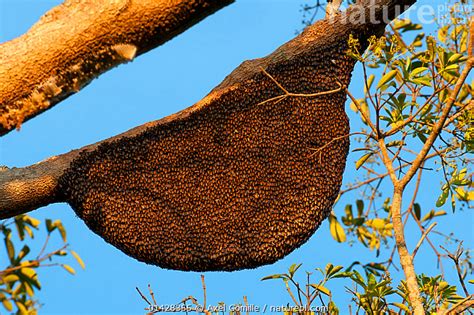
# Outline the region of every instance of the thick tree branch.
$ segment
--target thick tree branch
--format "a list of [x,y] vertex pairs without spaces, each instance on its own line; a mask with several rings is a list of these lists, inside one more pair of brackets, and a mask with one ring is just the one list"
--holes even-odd
[[24,35],[0,45],[0,136],[20,127],[21,123],[45,111],[81,89],[101,74],[122,63],[128,62],[136,56],[144,53],[164,43],[221,8],[233,2],[234,0],[99,0],[66,0],[65,2],[49,11]]

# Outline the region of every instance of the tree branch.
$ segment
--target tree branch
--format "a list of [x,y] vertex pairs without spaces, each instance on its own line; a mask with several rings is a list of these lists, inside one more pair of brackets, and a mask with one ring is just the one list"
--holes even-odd
[[221,8],[235,0],[125,0],[110,1],[106,0],[66,0],[65,2],[49,11],[24,35],[0,45],[0,136],[20,126],[23,122],[32,118],[77,92],[101,74],[120,64],[131,61],[134,57],[142,54],[166,42]]
[[[54,157],[28,167],[7,169],[0,171],[0,218],[5,218],[24,213],[53,202],[62,202],[57,186],[59,178],[69,166],[71,162],[82,153],[96,149],[99,145],[125,137],[132,137],[143,132],[150,127],[160,125],[168,125],[186,119],[192,114],[203,111],[212,106],[218,106],[222,99],[241,89],[243,93],[248,93],[243,86],[243,82],[270,80],[260,69],[276,69],[280,66],[301,60],[315,58],[332,50],[336,47],[344,52],[349,34],[361,39],[362,44],[366,45],[365,39],[374,34],[379,35],[383,34],[385,26],[382,18],[387,16],[391,18],[407,9],[416,0],[379,0],[375,2],[368,0],[363,2],[358,6],[354,6],[331,19],[320,21],[309,27],[297,37],[279,48],[267,57],[244,62],[207,96],[194,105],[182,111],[159,120],[142,125],[122,134],[95,144]],[[329,68],[333,71],[327,83],[319,85],[316,92],[339,88],[338,81],[344,85],[349,83],[352,67],[346,69],[335,64],[326,65],[327,60],[323,59],[324,66],[321,71],[327,72]],[[308,87],[301,85],[301,90],[293,92],[308,94]],[[2,57],[0,64],[8,62],[8,57]],[[280,96],[281,90],[276,87],[274,93]],[[139,49],[145,51],[152,47],[149,45]],[[262,96],[272,93],[269,91],[261,91]],[[344,54],[342,63],[349,59]],[[132,10],[128,7],[121,12]],[[39,26],[32,29],[38,32]],[[33,91],[35,86],[28,86]],[[401,5],[401,9],[394,8]],[[0,79],[3,74],[0,70]],[[150,5],[147,0],[143,2]],[[124,19],[116,16],[118,20]]]

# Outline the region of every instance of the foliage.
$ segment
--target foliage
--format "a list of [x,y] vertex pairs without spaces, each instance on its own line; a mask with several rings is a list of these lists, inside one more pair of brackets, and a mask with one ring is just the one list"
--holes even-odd
[[[405,243],[404,226],[411,223],[418,227],[421,235],[415,248],[405,257],[411,264],[423,242],[427,242],[437,257],[441,275],[418,274],[415,279],[424,312],[432,314],[459,313],[474,304],[466,284],[468,275],[473,273],[470,249],[464,249],[461,241],[452,233],[446,236],[435,228],[442,218],[460,209],[469,210],[474,199],[473,186],[472,159],[470,155],[474,150],[474,82],[468,83],[465,75],[470,69],[468,48],[469,23],[472,13],[458,2],[453,4],[444,19],[449,22],[439,26],[436,35],[425,35],[422,25],[406,19],[400,19],[393,22],[383,38],[370,38],[366,52],[358,41],[351,37],[347,53],[361,63],[365,87],[363,95],[357,98],[347,91],[352,101],[350,107],[360,119],[362,128],[349,136],[358,135],[357,142],[360,146],[352,151],[361,155],[354,164],[360,178],[342,190],[329,220],[329,232],[338,243],[358,244],[370,251],[375,251],[375,258],[379,258],[382,250],[391,253],[386,261],[363,263],[356,261],[346,268],[328,263],[324,270],[316,268],[317,273],[311,272],[302,273],[300,264],[292,264],[286,273],[270,275],[261,280],[282,281],[290,302],[283,314],[316,314],[313,307],[323,305],[330,314],[339,314],[341,306],[336,305],[329,286],[343,283],[353,302],[349,307],[349,312],[372,314],[412,314],[414,309],[409,293],[407,278],[394,282],[392,275],[399,273],[394,255],[397,249],[396,235]],[[419,189],[423,182],[423,174],[430,172],[441,178],[436,204],[431,205],[417,202]],[[396,189],[412,194],[409,206],[403,212],[399,208],[402,226],[397,228],[394,221],[394,201]],[[444,260],[452,261],[459,280],[459,287],[446,281],[442,264]],[[303,6],[304,24],[311,23],[322,3],[318,1],[313,5]],[[453,254],[430,238],[430,233],[443,236],[448,241],[459,245]],[[342,211],[338,211],[343,195],[358,193],[355,202],[344,205]],[[406,186],[415,177],[414,187],[407,191]]]
[[[472,154],[474,150],[474,82],[465,82],[461,72],[470,66],[466,64],[469,57],[468,47],[469,23],[472,13],[458,2],[450,6],[450,12],[443,18],[449,22],[439,26],[435,36],[426,35],[421,24],[417,24],[407,19],[395,20],[383,38],[370,38],[368,50],[363,53],[362,44],[350,38],[348,54],[361,62],[364,78],[364,94],[359,99],[347,92],[352,101],[350,107],[359,116],[363,127],[357,132],[359,147],[353,151],[360,155],[354,166],[362,175],[360,179],[341,191],[340,196],[353,192],[359,192],[359,197],[354,204],[346,204],[342,215],[338,218],[333,211],[329,226],[331,234],[336,241],[343,242],[346,238],[349,244],[360,244],[379,255],[381,248],[390,249],[392,253],[389,260],[373,264],[379,267],[374,269],[364,267],[366,274],[365,279],[356,271],[349,271],[348,277],[357,289],[347,289],[353,293],[355,305],[366,313],[375,314],[393,312],[412,312],[406,281],[402,281],[395,287],[391,284],[390,271],[394,272],[394,255],[396,248],[392,208],[392,197],[384,194],[394,189],[396,183],[402,182],[417,159],[421,162],[415,172],[417,176],[410,203],[403,215],[403,224],[416,223],[422,236],[412,254],[414,258],[423,241],[427,241],[438,259],[438,265],[442,266],[442,259],[452,259],[457,270],[462,290],[444,280],[444,274],[434,276],[418,275],[418,283],[425,312],[433,313],[445,311],[471,299],[465,281],[468,273],[473,273],[472,265],[469,261],[471,249],[462,250],[461,243],[453,234],[446,235],[435,229],[438,219],[449,214],[445,207],[452,211],[472,209],[470,202],[474,201],[472,163]],[[417,203],[417,194],[423,178],[422,173],[429,172],[440,174],[441,182],[437,200],[433,206]],[[431,233],[445,236],[447,240],[460,244],[456,253],[441,253],[435,242],[427,235]],[[435,139],[423,157],[421,153],[427,140],[434,135]],[[436,125],[441,119],[446,119],[437,135]],[[451,98],[455,99],[450,109],[446,110]],[[395,301],[396,296],[402,297],[401,301]],[[392,173],[396,179],[390,182]]]
[[[66,230],[60,220],[53,221],[49,219],[45,219],[44,228],[46,231],[46,237],[36,256],[31,255],[31,249],[35,245],[34,238],[37,233],[41,228],[41,221],[30,216],[26,215],[20,215],[13,218],[0,222],[0,230],[3,234],[6,253],[9,261],[1,262],[7,264],[0,272],[0,301],[7,312],[12,312],[15,314],[36,314],[40,305],[36,297],[36,292],[42,288],[37,271],[41,267],[47,267],[60,266],[71,274],[75,274],[75,270],[70,265],[56,262],[61,257],[71,254],[82,268],[85,268],[83,261],[77,253],[71,250],[66,242],[67,240]],[[51,237],[60,236],[63,246],[55,250],[49,250],[48,247]]]
[[[356,261],[346,268],[328,263],[324,269],[316,268],[314,272],[306,272],[300,281],[301,264],[293,264],[286,273],[270,275],[261,280],[282,281],[292,304],[284,313],[291,314],[307,312],[316,304],[325,306],[331,314],[339,314],[341,306],[336,306],[329,285],[345,283],[347,292],[351,294],[355,313],[379,314],[386,313],[409,314],[413,311],[406,278],[395,284],[391,275],[397,272],[395,255],[396,249],[393,203],[394,197],[386,194],[396,189],[395,184],[407,178],[407,183],[416,177],[410,203],[403,213],[403,224],[415,223],[422,235],[411,254],[411,262],[423,242],[427,242],[437,258],[441,267],[444,259],[453,263],[459,279],[459,287],[446,281],[443,268],[440,275],[418,274],[416,279],[425,313],[441,313],[456,309],[472,299],[467,278],[473,271],[470,249],[464,249],[454,234],[445,235],[436,229],[436,224],[445,216],[460,209],[472,209],[470,202],[474,201],[472,162],[471,154],[474,150],[474,82],[468,83],[462,75],[469,57],[468,34],[472,12],[466,11],[461,2],[453,3],[445,18],[449,23],[440,24],[435,35],[425,35],[422,25],[406,19],[400,19],[393,22],[383,38],[370,38],[367,51],[357,40],[350,39],[347,53],[361,63],[365,87],[363,95],[356,97],[347,91],[352,101],[350,108],[359,116],[362,126],[355,139],[360,146],[353,151],[360,156],[354,166],[360,177],[341,191],[340,197],[353,192],[359,193],[354,203],[341,205],[341,197],[329,219],[330,233],[337,242],[360,245],[375,253],[375,260],[383,250],[392,253],[387,260],[363,264]],[[34,293],[41,288],[37,272],[39,267],[60,266],[74,275],[74,269],[68,265],[52,261],[68,254],[65,230],[60,221],[46,220],[44,225],[47,234],[44,243],[35,258],[31,258],[29,245],[40,225],[40,221],[29,216],[23,215],[0,223],[9,264],[0,273],[0,300],[7,311],[19,314],[35,314],[39,306]],[[418,190],[423,181],[423,173],[434,172],[441,180],[435,205],[417,203]],[[459,244],[456,252],[441,253],[438,244],[429,237],[434,234],[443,235],[447,240]],[[206,309],[206,291],[203,278],[204,303],[200,303],[193,297],[187,297],[179,304],[187,307],[187,303],[194,305],[193,311],[209,314],[218,313]],[[46,249],[52,234],[62,237],[65,246],[49,252]],[[303,7],[304,12],[310,15],[308,22],[315,18],[311,10],[321,7],[319,0],[316,5]],[[140,294],[150,307],[157,304],[150,288],[153,304]],[[83,268],[83,262],[75,252],[68,250]]]

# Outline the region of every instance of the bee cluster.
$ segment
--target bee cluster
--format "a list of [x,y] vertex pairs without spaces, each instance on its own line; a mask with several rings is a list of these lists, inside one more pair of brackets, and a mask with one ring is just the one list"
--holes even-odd
[[[344,91],[313,97],[289,97],[276,101],[264,101],[282,94],[281,88],[260,70],[255,73],[208,103],[176,119],[168,119],[136,135],[103,144],[93,151],[81,154],[60,179],[59,191],[90,228],[108,242],[138,260],[170,269],[202,271],[253,268],[274,262],[305,243],[329,214],[339,191],[349,146],[349,126],[344,107],[346,97]],[[304,50],[298,57],[269,63],[265,70],[287,90],[293,93],[316,93],[338,88],[337,82],[347,85],[355,62],[345,54],[345,39],[341,39],[330,46],[318,46]],[[314,150],[325,145],[316,155]]]

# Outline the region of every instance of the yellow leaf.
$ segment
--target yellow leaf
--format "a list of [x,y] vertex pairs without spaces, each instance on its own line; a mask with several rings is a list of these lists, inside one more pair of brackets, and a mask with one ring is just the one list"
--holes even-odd
[[19,314],[24,315],[28,315],[28,312],[26,308],[23,303],[16,301],[15,302],[15,303],[18,309],[19,313]]
[[361,157],[356,163],[356,167],[357,171],[373,154],[373,152],[370,152],[366,154]]
[[329,217],[330,229],[331,234],[334,239],[338,242],[345,242],[346,240],[346,236],[344,230],[340,224],[337,220],[337,219],[334,215],[330,215]]
[[31,297],[35,296],[34,295],[34,292],[32,288],[29,284],[30,283],[24,282],[23,283],[24,287],[27,294]]
[[368,225],[376,229],[381,230],[385,228],[385,221],[382,219],[378,218],[374,218],[374,219],[367,221],[367,225]]
[[55,220],[53,223],[54,226],[58,228],[59,231],[64,242],[68,241],[67,240],[66,235],[66,231],[60,220]]
[[469,200],[469,196],[467,192],[461,187],[456,187],[455,190],[457,194],[459,200],[467,201]]
[[468,200],[470,201],[474,200],[474,191],[469,191],[467,197]]
[[24,221],[28,222],[29,223],[34,227],[36,228],[37,227],[40,225],[41,221],[35,218],[29,216],[25,216]]
[[33,232],[29,226],[24,226],[25,231],[27,232],[31,239],[32,237],[33,239]]
[[5,283],[15,282],[15,281],[19,280],[19,277],[17,275],[13,274],[10,274],[8,275],[4,277],[3,277],[2,281]]
[[71,274],[74,275],[75,273],[75,271],[71,266],[64,264],[63,263],[62,267]]
[[28,277],[28,278],[32,278],[36,277],[36,272],[33,268],[25,267],[23,268],[21,268],[21,273]]
[[377,90],[385,84],[392,80],[396,75],[397,74],[397,70],[391,70],[382,77],[377,86]]
[[71,251],[71,253],[77,261],[83,270],[84,268],[85,270],[85,265],[83,261],[80,257],[76,252],[71,250],[70,253]]
[[11,302],[10,301],[10,300],[6,299],[6,298],[2,300],[3,305],[7,311],[11,312],[13,310],[13,306]]
[[321,285],[317,285],[313,284],[314,285],[310,285],[320,292],[328,296],[331,296],[331,294],[330,290],[325,287]]

